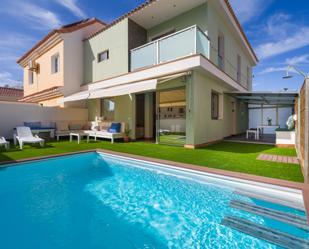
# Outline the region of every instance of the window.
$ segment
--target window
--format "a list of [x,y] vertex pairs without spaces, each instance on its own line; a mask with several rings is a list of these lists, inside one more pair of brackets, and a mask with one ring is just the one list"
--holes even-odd
[[239,55],[237,55],[237,82],[240,83],[241,83],[241,56]]
[[212,92],[211,95],[211,118],[215,120],[219,119],[219,94],[215,92]]
[[251,76],[252,78],[251,73],[251,69],[248,65],[247,70],[247,86],[249,87],[251,83]]
[[28,77],[29,85],[32,85],[34,82],[34,72],[31,70],[29,70],[28,73]]
[[221,70],[224,70],[225,62],[224,63],[225,49],[224,40],[224,36],[223,34],[219,32],[218,41],[218,65]]
[[105,61],[103,60],[108,60],[109,58],[109,50],[106,50],[98,54],[98,62]]
[[114,99],[101,99],[101,117],[103,117],[103,120],[113,121],[114,119],[115,104]]
[[51,59],[51,66],[52,64],[51,70],[52,74],[58,73],[60,70],[60,58],[59,54],[55,54],[57,55],[53,55]]

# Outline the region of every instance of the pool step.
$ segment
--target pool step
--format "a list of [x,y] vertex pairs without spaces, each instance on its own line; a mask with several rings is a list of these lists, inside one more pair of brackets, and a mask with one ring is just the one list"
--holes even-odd
[[298,248],[309,249],[309,241],[307,240],[296,237],[287,233],[281,232],[261,225],[247,220],[242,218],[230,216],[226,216],[222,221],[221,224],[249,235],[257,238],[265,240],[271,243],[275,244],[284,248],[293,249]]
[[294,226],[300,229],[307,231],[309,231],[309,226],[305,217],[276,210],[264,207],[249,203],[237,200],[232,200],[230,203],[230,207],[238,209],[258,215],[269,218],[277,220]]

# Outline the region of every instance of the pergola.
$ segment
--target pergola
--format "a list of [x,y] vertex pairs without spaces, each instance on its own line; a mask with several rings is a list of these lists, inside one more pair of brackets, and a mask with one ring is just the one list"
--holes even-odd
[[276,125],[278,125],[279,115],[279,108],[289,107],[294,108],[295,100],[298,96],[298,92],[291,91],[269,92],[263,92],[256,91],[252,92],[228,92],[227,94],[243,102],[248,104],[249,109],[261,109],[261,124],[263,123],[264,109],[271,109],[275,108],[276,112]]

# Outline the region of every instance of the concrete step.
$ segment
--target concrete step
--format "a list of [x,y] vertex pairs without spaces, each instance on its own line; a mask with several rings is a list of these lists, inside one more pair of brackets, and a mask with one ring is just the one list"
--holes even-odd
[[249,235],[269,242],[270,243],[277,245],[284,248],[293,249],[299,248],[300,249],[309,249],[309,241],[274,229],[269,228],[264,226],[247,220],[242,218],[231,216],[226,216],[221,222],[222,225],[229,227],[238,231]]
[[308,225],[306,217],[289,213],[279,211],[279,210],[272,209],[245,202],[237,200],[232,200],[230,203],[230,207],[238,209],[258,215],[269,218],[292,225],[296,227],[305,231],[309,232],[309,225]]

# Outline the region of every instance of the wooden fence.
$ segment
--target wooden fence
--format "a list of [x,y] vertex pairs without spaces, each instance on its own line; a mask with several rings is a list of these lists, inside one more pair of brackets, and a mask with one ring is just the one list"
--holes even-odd
[[306,183],[309,183],[309,126],[309,80],[307,79],[304,83],[301,89],[300,94],[295,104],[295,113],[297,113],[296,130],[296,147],[298,155],[301,165],[305,180]]

